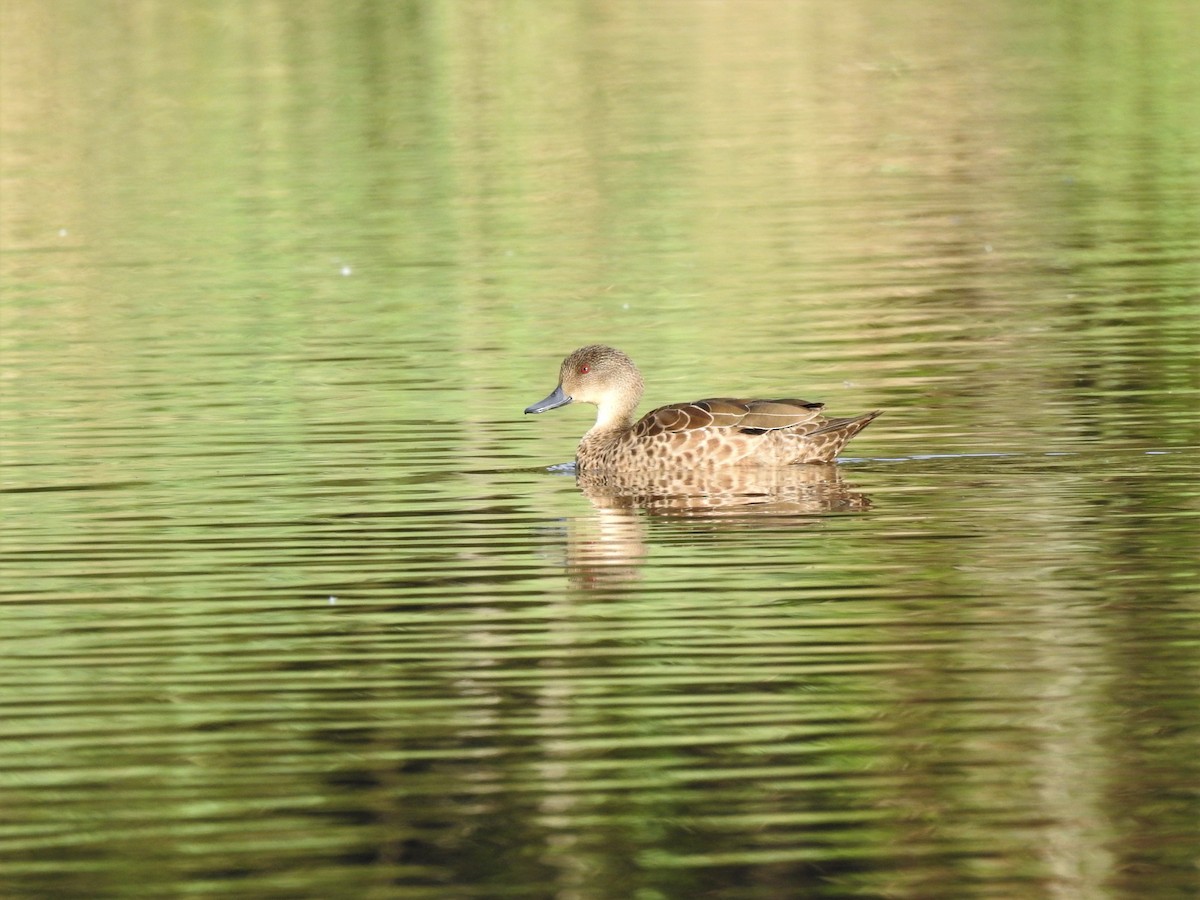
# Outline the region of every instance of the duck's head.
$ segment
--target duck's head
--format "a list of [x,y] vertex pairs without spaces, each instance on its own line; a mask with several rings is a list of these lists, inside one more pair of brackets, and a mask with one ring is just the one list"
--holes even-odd
[[598,407],[597,427],[628,424],[644,390],[644,383],[640,373],[630,358],[618,349],[602,345],[590,345],[576,350],[565,358],[560,368],[559,384],[548,397],[524,409],[527,414],[540,413],[575,402],[591,403]]

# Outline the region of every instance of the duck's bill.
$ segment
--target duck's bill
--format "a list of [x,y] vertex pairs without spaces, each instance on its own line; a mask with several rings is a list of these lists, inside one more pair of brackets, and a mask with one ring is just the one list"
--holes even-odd
[[531,405],[525,409],[525,414],[535,414],[540,413],[566,405],[572,402],[573,398],[564,394],[560,384],[553,392],[544,399],[536,403]]

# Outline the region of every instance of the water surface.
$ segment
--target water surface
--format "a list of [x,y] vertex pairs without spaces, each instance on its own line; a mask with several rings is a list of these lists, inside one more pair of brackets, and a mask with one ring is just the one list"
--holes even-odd
[[[0,892],[5,896],[752,898],[808,897],[1185,898],[1200,893],[1200,287],[1200,62],[1196,8],[1184,0],[1085,6],[1021,3],[143,4],[6,1],[0,51],[0,554]],[[884,408],[838,466],[644,486],[577,480],[566,469],[588,410],[524,418],[520,410],[549,391],[564,353],[595,340],[619,345],[643,366],[650,404],[732,394],[818,398],[837,416]]]

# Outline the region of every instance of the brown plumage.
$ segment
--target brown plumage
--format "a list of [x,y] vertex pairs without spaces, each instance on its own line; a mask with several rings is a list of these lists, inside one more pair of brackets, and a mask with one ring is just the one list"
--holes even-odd
[[559,385],[547,398],[526,408],[525,413],[540,413],[573,402],[593,403],[598,407],[596,424],[581,439],[575,459],[580,470],[608,470],[736,465],[778,465],[832,461],[848,441],[881,413],[877,410],[857,417],[829,419],[822,415],[823,404],[796,399],[759,400],[755,399],[717,398],[658,407],[634,423],[634,412],[645,388],[642,377],[630,358],[620,351],[600,344],[577,349],[561,363]]

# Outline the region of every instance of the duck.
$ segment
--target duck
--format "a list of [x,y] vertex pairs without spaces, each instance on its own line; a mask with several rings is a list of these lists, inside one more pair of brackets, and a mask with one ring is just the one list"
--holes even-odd
[[773,466],[832,462],[852,438],[883,412],[879,410],[848,418],[826,418],[823,403],[794,399],[711,398],[657,407],[635,421],[635,412],[645,390],[644,378],[630,357],[614,347],[597,344],[577,348],[561,362],[558,385],[547,397],[525,408],[525,414],[539,414],[577,402],[596,405],[596,422],[581,438],[576,453],[576,472],[669,470],[734,466]]

